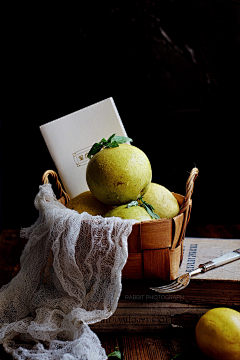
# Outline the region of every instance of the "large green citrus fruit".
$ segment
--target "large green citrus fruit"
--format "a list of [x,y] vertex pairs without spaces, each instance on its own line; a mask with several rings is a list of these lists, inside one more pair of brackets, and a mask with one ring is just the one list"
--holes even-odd
[[126,144],[120,144],[119,147],[109,148],[105,148],[93,156],[89,162],[86,171],[86,177],[87,183],[92,194],[100,201],[108,205],[117,205],[126,204],[134,200],[145,194],[151,182],[152,176],[152,172],[151,165],[148,158],[144,152],[138,148],[134,146]]
[[67,208],[72,209],[80,213],[84,212],[88,212],[89,214],[94,216],[99,215],[103,216],[106,212],[112,209],[113,207],[104,204],[98,200],[92,195],[90,191],[86,191],[82,193],[71,199],[66,205]]
[[124,205],[123,205],[116,207],[105,214],[105,217],[119,217],[123,219],[135,219],[139,221],[143,221],[152,220],[151,216],[148,213],[143,207],[139,206],[133,206],[128,208],[126,204]]
[[179,205],[177,200],[174,196],[168,189],[161,185],[155,183],[151,183],[148,189],[143,198],[146,202],[152,205],[154,209],[154,212],[160,216],[160,218],[172,218],[178,214],[179,212]]

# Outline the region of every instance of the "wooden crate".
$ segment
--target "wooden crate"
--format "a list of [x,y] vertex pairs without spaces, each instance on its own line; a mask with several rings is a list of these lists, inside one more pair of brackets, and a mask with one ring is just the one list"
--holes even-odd
[[[178,276],[178,272],[183,256],[183,243],[187,225],[189,221],[192,205],[192,201],[191,197],[193,192],[194,182],[198,174],[198,168],[193,168],[187,181],[186,188],[186,194],[185,196],[172,192],[179,204],[180,210],[178,215],[171,219],[164,219],[145,221],[140,222],[133,225],[132,231],[128,239],[128,259],[122,272],[122,279],[146,279],[173,280]],[[59,200],[65,205],[70,199],[67,193],[63,190],[56,173],[51,170],[47,170],[43,176],[43,183],[47,183],[50,174],[55,181],[55,185],[59,194]]]

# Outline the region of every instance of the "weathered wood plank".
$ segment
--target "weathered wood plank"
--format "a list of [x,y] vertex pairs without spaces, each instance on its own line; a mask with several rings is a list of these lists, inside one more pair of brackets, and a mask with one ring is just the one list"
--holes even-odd
[[144,360],[149,360],[149,359],[146,348],[145,348],[140,335],[129,334],[126,336],[127,335],[123,335],[121,336],[122,342],[124,355],[124,359],[129,360],[135,360],[139,359]]
[[[114,332],[112,333],[96,333],[100,341],[102,346],[105,350],[107,355],[108,355],[114,351],[116,347],[119,347],[118,334]],[[120,347],[119,350],[121,351]]]
[[20,257],[25,245],[28,240],[20,238],[20,231],[16,230],[3,230],[0,236],[0,287],[8,283],[18,272],[20,268]]
[[185,328],[190,328],[194,329],[200,317],[213,307],[209,306],[191,305],[189,304],[173,303],[169,298],[169,302],[161,301],[152,303],[127,300],[125,301],[119,301],[118,306],[114,314],[109,318],[97,323],[90,325],[91,329],[98,332],[119,332],[126,333],[156,332],[164,334],[165,331],[170,329],[175,326],[182,326]]
[[[122,345],[122,350],[124,354],[124,360],[170,360],[176,355],[182,353],[190,354],[194,354],[193,358],[197,360],[200,359],[200,356],[198,359],[199,352],[196,344],[195,339],[194,331],[190,331],[185,329],[179,328],[173,328],[161,333],[156,332],[154,333],[145,332],[136,334],[135,333],[125,334],[117,334],[119,343]],[[201,356],[201,360],[206,360],[202,355]]]

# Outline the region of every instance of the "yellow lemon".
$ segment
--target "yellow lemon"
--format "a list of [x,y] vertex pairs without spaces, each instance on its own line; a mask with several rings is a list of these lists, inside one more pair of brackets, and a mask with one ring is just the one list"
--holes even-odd
[[240,360],[240,314],[238,311],[228,308],[220,307],[222,308],[214,308],[206,312],[200,319],[197,324],[195,331],[196,341],[198,346],[204,355],[208,356],[210,359],[223,360]]

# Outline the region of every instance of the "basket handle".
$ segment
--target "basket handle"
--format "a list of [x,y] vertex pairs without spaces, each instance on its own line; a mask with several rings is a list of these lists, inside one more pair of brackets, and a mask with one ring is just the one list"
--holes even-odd
[[58,195],[60,199],[63,197],[64,197],[66,205],[69,202],[70,198],[68,194],[64,191],[60,182],[58,178],[58,176],[56,172],[52,170],[48,170],[46,171],[45,171],[42,177],[42,183],[44,184],[49,183],[49,181],[48,176],[50,175],[52,176],[54,181],[54,185],[57,187]]
[[[191,202],[191,198],[193,191],[194,186],[194,182],[198,175],[199,171],[196,167],[194,168],[193,168],[190,174],[186,184],[186,194],[184,198],[183,202],[180,208],[179,214],[189,210]],[[70,199],[69,195],[64,191],[60,182],[58,178],[58,176],[56,172],[52,170],[47,170],[43,175],[42,179],[42,183],[44,184],[49,183],[48,177],[50,174],[53,178],[55,182],[55,186],[57,187],[57,191],[59,192],[59,198],[63,197],[65,198],[65,202],[68,203]],[[185,216],[185,219],[182,233],[185,234],[186,227],[187,223],[189,220],[189,216]],[[179,242],[180,243],[181,239]]]
[[185,212],[184,221],[182,228],[181,234],[177,243],[176,247],[180,245],[181,245],[180,265],[181,265],[183,258],[183,241],[185,237],[186,228],[190,218],[191,206],[192,208],[191,202],[191,198],[193,191],[194,186],[194,182],[198,175],[199,171],[196,167],[194,168],[193,168],[190,174],[186,184],[186,194],[180,209],[179,214]]
[[183,213],[184,212],[189,208],[193,191],[194,186],[194,182],[198,175],[199,171],[196,167],[194,168],[193,168],[190,174],[186,184],[186,194],[184,198],[183,202],[180,208],[179,214]]

